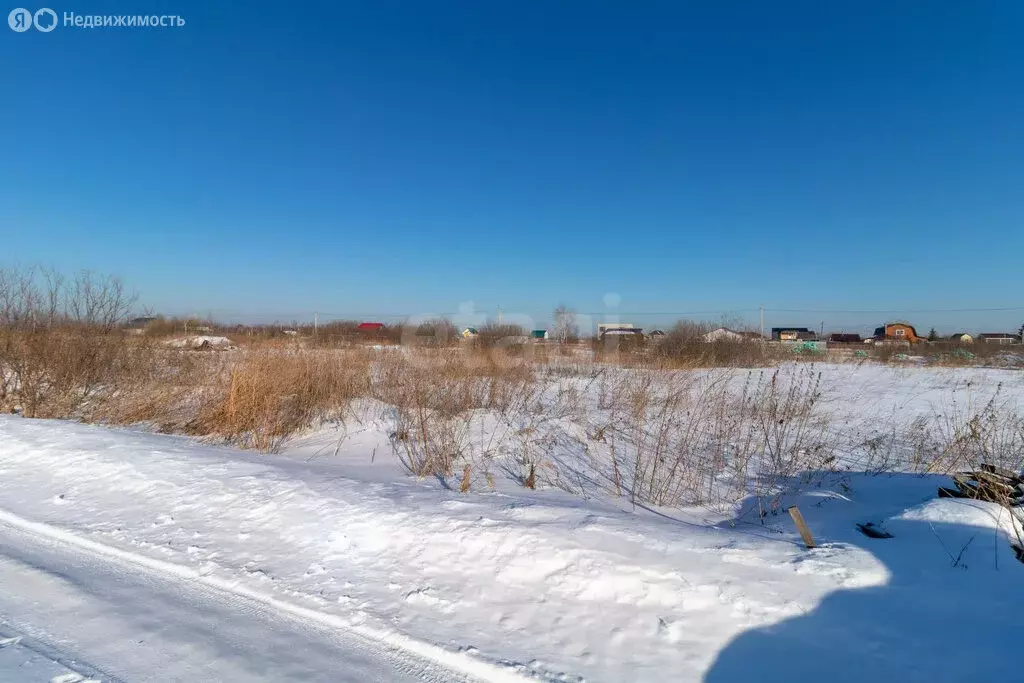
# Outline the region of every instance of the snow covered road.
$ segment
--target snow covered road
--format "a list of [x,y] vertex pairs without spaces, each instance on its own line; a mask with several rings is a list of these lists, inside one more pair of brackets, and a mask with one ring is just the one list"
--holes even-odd
[[[63,673],[67,682],[92,677],[106,683],[154,681],[355,681],[432,681],[473,680],[440,665],[348,632],[300,620],[246,598],[131,563],[97,555],[55,540],[0,523],[0,617],[3,634],[23,637],[18,649],[4,648],[0,676],[21,682],[49,681]],[[40,658],[59,662],[64,668],[38,665]]]

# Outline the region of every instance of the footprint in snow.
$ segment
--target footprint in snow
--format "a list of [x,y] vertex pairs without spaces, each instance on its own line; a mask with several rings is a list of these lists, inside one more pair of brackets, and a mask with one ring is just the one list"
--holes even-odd
[[449,601],[434,595],[430,587],[425,587],[417,589],[406,594],[405,601],[411,604],[418,604],[434,608],[443,613],[450,613],[454,611],[454,605]]

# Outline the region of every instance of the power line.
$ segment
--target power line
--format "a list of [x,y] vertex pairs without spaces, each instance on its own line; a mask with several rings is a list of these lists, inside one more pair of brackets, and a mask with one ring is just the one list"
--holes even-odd
[[968,308],[946,309],[923,309],[905,308],[883,309],[779,309],[765,308],[766,312],[793,313],[839,313],[862,314],[909,313],[927,314],[932,313],[958,313],[981,312],[1001,312],[1024,311],[1024,307],[1002,307],[998,308]]
[[[739,309],[727,308],[681,311],[677,310],[627,311],[608,309],[597,311],[576,311],[577,315],[600,316],[676,316],[683,317],[765,313],[804,314],[850,314],[861,315],[983,313],[1024,311],[1024,306],[1004,307],[852,309],[796,308],[745,308]],[[303,318],[327,320],[362,319],[406,319],[411,318],[456,316],[465,315],[467,311],[429,311],[417,313],[346,312],[302,311],[283,312],[279,311],[266,312],[213,309],[210,314],[231,318],[251,318],[289,320]],[[486,314],[485,309],[476,309],[468,313],[474,315]]]

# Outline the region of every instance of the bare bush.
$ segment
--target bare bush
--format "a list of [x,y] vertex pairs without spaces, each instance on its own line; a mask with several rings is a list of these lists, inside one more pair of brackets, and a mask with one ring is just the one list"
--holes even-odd
[[1024,465],[1024,418],[1016,404],[1004,396],[1001,382],[989,398],[978,398],[971,386],[952,392],[950,404],[946,409],[933,415],[931,437],[927,450],[919,465],[923,471],[948,473],[960,470],[974,470],[984,462],[1020,472]]
[[0,270],[0,375],[0,397],[6,410],[21,410],[26,417],[65,417],[95,398],[100,389],[116,386],[133,367],[128,358],[128,343],[118,326],[124,321],[134,300],[116,278],[98,278],[86,272],[78,274],[70,282],[55,272],[38,269],[18,270]]
[[802,472],[819,471],[832,466],[832,453],[827,447],[828,415],[819,408],[819,377],[811,368],[795,367],[783,377],[780,371],[749,373],[742,377],[728,371],[672,372],[634,369],[613,379],[600,379],[596,389],[601,416],[586,427],[591,448],[606,451],[610,490],[618,495],[628,494],[633,505],[714,505],[733,502],[749,494],[757,497],[767,510]]
[[[444,351],[421,351],[412,356],[396,355],[379,364],[375,371],[373,397],[395,408],[396,427],[392,440],[395,451],[409,471],[419,476],[449,477],[456,469],[483,458],[492,458],[500,445],[508,438],[512,424],[525,408],[537,388],[533,365],[499,350],[481,349],[455,353]],[[474,449],[469,438],[474,416],[485,411],[495,419],[489,427],[488,438],[479,440]],[[485,475],[489,470],[486,462],[479,468]]]
[[748,337],[740,339],[720,338],[709,342],[707,336],[716,326],[705,322],[678,321],[653,348],[654,359],[663,367],[763,367],[771,365],[776,359],[769,346],[761,340]]
[[478,333],[473,339],[473,344],[479,348],[488,349],[498,348],[515,352],[520,350],[528,341],[528,332],[522,326],[515,324],[490,323],[479,328]]

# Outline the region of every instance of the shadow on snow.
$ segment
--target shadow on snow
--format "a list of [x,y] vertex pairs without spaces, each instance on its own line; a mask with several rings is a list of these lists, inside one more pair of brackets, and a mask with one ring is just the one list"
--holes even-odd
[[[833,591],[808,614],[744,632],[731,641],[719,654],[705,676],[704,683],[811,683],[880,683],[884,681],[1016,681],[1021,675],[1020,651],[1024,630],[1024,565],[1017,560],[1006,535],[992,528],[953,521],[899,516],[907,506],[889,510],[886,526],[895,538],[874,540],[859,533],[850,521],[860,504],[840,496],[838,500],[823,491],[802,495],[798,501],[823,547],[808,552],[807,560],[857,545],[884,564],[890,576],[885,585]],[[906,475],[854,476],[851,481],[871,487],[874,479],[878,502],[901,499],[884,496],[900,491],[929,507],[942,478]],[[941,510],[963,510],[965,521],[985,515],[1009,514],[994,507],[969,501],[946,500]],[[864,506],[864,511],[881,511],[878,504]],[[842,514],[830,514],[829,508],[842,508]]]

